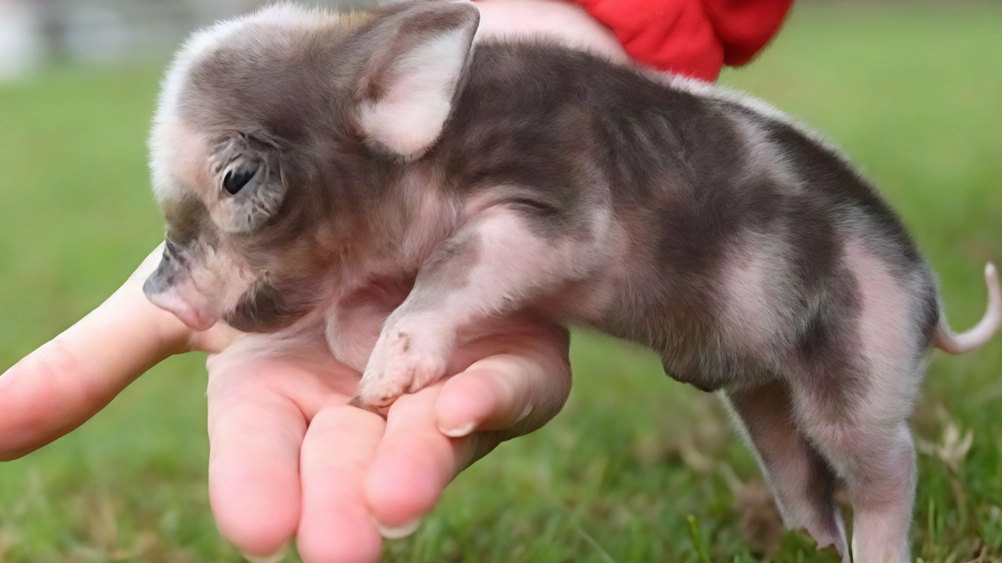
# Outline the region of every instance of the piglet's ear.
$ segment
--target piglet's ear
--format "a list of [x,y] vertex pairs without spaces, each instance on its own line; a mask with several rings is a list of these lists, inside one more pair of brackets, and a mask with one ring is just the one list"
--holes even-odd
[[479,22],[479,11],[470,2],[435,3],[402,11],[375,31],[379,52],[371,61],[362,78],[362,92],[358,118],[362,132],[369,142],[407,158],[419,157],[434,144],[440,135],[449,116],[471,52],[471,47]]

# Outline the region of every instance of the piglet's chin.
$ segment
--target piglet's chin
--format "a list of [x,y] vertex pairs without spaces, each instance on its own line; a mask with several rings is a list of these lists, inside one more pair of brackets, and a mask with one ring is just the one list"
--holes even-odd
[[192,303],[182,297],[175,292],[169,291],[163,293],[147,294],[149,300],[158,307],[172,313],[191,329],[198,331],[208,330],[219,320],[220,315],[207,307]]

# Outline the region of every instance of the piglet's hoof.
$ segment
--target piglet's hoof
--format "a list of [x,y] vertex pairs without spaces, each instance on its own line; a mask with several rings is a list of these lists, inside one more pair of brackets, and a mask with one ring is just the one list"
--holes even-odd
[[417,392],[439,380],[445,373],[447,366],[442,354],[435,352],[440,348],[420,339],[414,338],[414,331],[392,330],[382,336],[376,345],[364,374],[358,386],[352,403],[370,409],[385,410],[403,394]]
[[387,417],[389,408],[393,401],[390,401],[386,404],[382,406],[368,403],[361,397],[355,394],[348,403],[347,405],[371,412],[385,419]]
[[390,407],[399,397],[405,393],[411,380],[409,377],[403,377],[403,373],[396,377],[373,377],[369,375],[363,376],[355,393],[349,404],[375,413],[385,417]]

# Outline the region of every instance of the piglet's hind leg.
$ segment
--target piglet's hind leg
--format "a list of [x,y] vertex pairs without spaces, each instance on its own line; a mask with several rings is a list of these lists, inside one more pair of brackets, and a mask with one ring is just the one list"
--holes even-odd
[[417,391],[445,376],[460,330],[488,318],[518,311],[543,295],[554,291],[569,281],[583,277],[595,255],[579,238],[561,234],[555,238],[542,234],[547,231],[532,223],[538,219],[517,206],[497,206],[483,212],[435,252],[422,268],[408,297],[388,318],[372,353],[353,402],[359,406],[385,408],[403,393]]
[[845,563],[849,562],[848,544],[842,518],[834,496],[836,477],[832,468],[797,429],[790,390],[787,384],[779,379],[753,387],[729,391],[726,398],[738,424],[759,462],[787,528],[806,531],[817,543],[819,549],[833,547],[839,552]]
[[[873,397],[873,385],[865,391],[857,388],[819,394],[817,387],[807,384],[798,392],[795,401],[802,430],[812,441],[844,481],[853,507],[852,555],[854,561],[870,563],[905,563],[910,561],[909,533],[916,483],[916,463],[913,442],[900,403],[909,403],[910,397],[903,391]],[[883,376],[885,383],[895,380],[903,382],[913,377],[912,373]],[[830,374],[829,384],[844,381],[844,374]]]

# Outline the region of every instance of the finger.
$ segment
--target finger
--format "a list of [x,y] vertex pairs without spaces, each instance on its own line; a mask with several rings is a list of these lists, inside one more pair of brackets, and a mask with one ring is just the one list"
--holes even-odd
[[444,489],[457,473],[462,450],[467,439],[452,440],[437,430],[433,409],[440,385],[401,397],[392,405],[388,413],[385,433],[380,443],[366,477],[366,497],[374,519],[378,522],[383,536],[389,538],[403,537],[414,531],[422,517],[436,505]]
[[[209,484],[211,505],[220,533],[244,553],[264,558],[283,550],[298,528],[300,509],[299,452],[307,426],[305,417],[293,400],[275,390],[270,384],[274,376],[297,377],[294,368],[275,362],[262,361],[250,365],[209,363],[212,374],[209,391],[208,427],[210,440]],[[230,385],[218,385],[219,380],[228,380]]]
[[[386,430],[366,478],[366,497],[373,515],[380,524],[385,537],[401,536],[413,531],[422,517],[432,510],[444,489],[457,473],[490,451],[503,440],[532,431],[553,417],[565,402],[570,390],[570,371],[567,355],[569,340],[566,331],[557,327],[535,326],[522,323],[520,330],[485,338],[460,350],[456,356],[485,358],[469,364],[466,370],[446,382],[397,399],[389,411]],[[438,428],[447,424],[456,424],[468,434],[472,431],[472,427],[485,429],[464,437],[450,438]]]
[[467,436],[478,430],[500,430],[517,428],[517,433],[526,433],[539,427],[558,412],[565,401],[570,388],[566,371],[547,369],[538,363],[517,356],[503,355],[482,360],[446,382],[435,407],[437,423],[442,433],[451,437]]
[[304,441],[301,454],[302,506],[297,542],[300,556],[306,563],[353,562],[376,562],[381,554],[381,539],[369,512],[363,492],[364,475],[384,429],[384,421],[377,415],[341,404],[336,404],[322,409],[312,420]]
[[[54,339],[28,355],[0,377],[0,459],[8,460],[21,456],[50,442],[74,429],[104,407],[125,387],[146,370],[184,347],[186,332],[178,320],[150,305],[133,278],[126,284],[95,310]],[[137,273],[151,266],[148,259]]]
[[[482,359],[473,363],[464,371],[447,380],[435,406],[435,414],[438,426],[445,435],[453,437],[467,436],[478,430],[490,430],[503,431],[503,437],[508,438],[527,433],[539,428],[559,412],[569,395],[571,384],[571,375],[568,357],[569,337],[563,329],[541,327],[505,337],[504,342],[494,337],[478,345],[483,351]],[[490,347],[505,352],[490,354]]]

